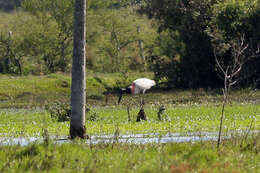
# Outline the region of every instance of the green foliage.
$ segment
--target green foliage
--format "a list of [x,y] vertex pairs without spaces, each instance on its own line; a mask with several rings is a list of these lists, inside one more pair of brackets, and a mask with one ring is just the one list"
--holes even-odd
[[89,121],[98,121],[102,119],[100,117],[98,111],[91,109],[87,109],[86,112],[86,120]]
[[[116,169],[119,172],[212,172],[216,173],[221,172],[259,172],[259,164],[260,159],[258,154],[253,150],[241,151],[240,146],[236,144],[237,138],[232,138],[231,140],[227,140],[220,151],[215,149],[215,142],[178,143],[166,144],[147,144],[143,145],[127,144],[111,144],[89,145],[77,140],[68,144],[53,144],[49,145],[41,144],[32,144],[28,146],[0,146],[0,168],[2,172],[75,172],[115,172]],[[253,138],[249,140],[256,140],[256,143],[259,144],[259,138]]]
[[233,1],[225,1],[217,3],[213,7],[213,14],[211,22],[207,30],[208,34],[211,36],[212,44],[215,50],[215,54],[218,56],[223,57],[223,64],[231,64],[235,61],[234,58],[240,58],[236,60],[241,60],[245,62],[243,65],[243,69],[241,73],[242,84],[247,85],[250,83],[253,85],[259,85],[257,82],[259,78],[259,70],[257,70],[255,64],[258,64],[260,62],[258,57],[260,57],[259,50],[260,42],[259,21],[254,20],[259,17],[259,11],[260,7],[256,0],[248,0],[244,1],[238,0]]
[[[56,102],[49,104],[48,103],[45,107],[45,110],[49,113],[51,117],[54,121],[61,122],[69,121],[70,120],[71,110],[70,104],[68,102],[60,101],[61,102]],[[86,112],[85,110],[86,116],[86,120],[89,121],[98,121],[102,119],[99,116],[97,111],[92,109],[86,108]]]
[[[183,80],[179,77],[177,72],[181,70],[180,67],[180,61],[181,56],[185,51],[185,45],[181,40],[179,37],[179,33],[177,32],[173,33],[170,31],[164,31],[159,34],[154,43],[151,47],[150,49],[149,56],[148,60],[150,68],[155,74],[156,80],[159,81],[163,81],[161,82],[167,81],[167,86],[169,87],[173,87],[173,86],[177,87],[178,83],[182,81]],[[174,35],[174,39],[170,36]]]
[[70,67],[72,52],[72,41],[73,25],[73,21],[74,1],[71,0],[67,1],[63,1],[49,0],[42,2],[38,0],[26,0],[22,2],[22,6],[24,10],[30,12],[34,16],[38,17],[38,25],[44,28],[44,31],[38,32],[39,35],[36,35],[34,42],[40,43],[41,46],[33,47],[34,54],[39,57],[40,56],[46,67],[46,72],[52,72],[61,71],[63,72],[70,71]]
[[[234,46],[235,42],[245,35],[245,40],[244,45],[248,45],[245,56],[255,57],[245,64],[246,68],[243,71],[242,79],[247,79],[247,83],[243,82],[244,86],[249,84],[254,85],[259,81],[259,71],[254,64],[259,64],[259,49],[259,21],[255,20],[259,14],[259,1],[255,0],[250,0],[246,1],[236,0],[231,1],[227,0],[219,1],[198,0],[192,1],[180,1],[176,0],[172,1],[168,1],[154,0],[152,1],[146,0],[139,12],[147,14],[149,18],[157,19],[159,26],[158,32],[162,33],[154,43],[148,56],[152,69],[155,73],[157,80],[166,80],[170,87],[186,88],[211,87],[218,87],[221,81],[218,77],[215,68],[216,64],[213,49],[217,46],[222,48],[214,50],[218,54],[223,53],[223,48],[227,59],[232,56],[230,51],[235,55],[235,51],[230,50],[230,46],[239,47],[239,43]],[[212,43],[212,35],[223,41],[222,42]],[[170,39],[160,39],[165,35],[165,31]],[[208,27],[211,26],[212,31],[208,34]],[[168,47],[165,49],[165,44]],[[253,24],[251,21],[255,21]]]
[[68,121],[70,120],[70,116],[71,112],[70,105],[66,103],[62,102],[55,102],[57,103],[52,103],[45,106],[46,112],[47,110],[50,114],[52,119],[55,121],[61,122]]
[[19,11],[14,14],[6,14],[2,13],[0,28],[1,31],[0,36],[0,71],[3,73],[27,74],[29,71],[28,67],[32,67],[34,62],[28,55],[30,51],[30,47],[28,45],[28,41],[30,38],[30,33],[33,29],[37,30],[37,26],[33,24],[34,18],[25,13]]
[[[17,57],[20,59],[22,67],[22,74],[46,74],[59,71],[66,72],[70,72],[71,68],[72,46],[72,41],[74,1],[71,0],[67,1],[47,0],[43,2],[39,0],[24,0],[22,3],[22,9],[9,14],[11,18],[7,18],[2,13],[1,23],[5,20],[7,25],[1,29],[6,41],[10,30],[17,37],[13,37],[15,44],[13,44],[16,55],[9,58]],[[101,72],[121,72],[131,70],[136,70],[145,71],[143,54],[146,54],[145,47],[149,46],[153,41],[156,32],[152,27],[151,23],[146,17],[138,15],[131,6],[121,7],[121,3],[117,1],[88,1],[87,22],[87,68]],[[2,50],[0,55],[6,58],[5,54],[6,50]],[[144,46],[141,49],[139,45],[140,40]],[[22,45],[18,51],[15,47]],[[14,18],[16,22],[8,22]],[[20,20],[26,20],[25,25]],[[20,15],[18,20],[14,17]],[[14,40],[19,39],[18,43]],[[136,28],[140,28],[139,32]],[[18,73],[16,69],[14,73]]]
[[245,33],[248,23],[246,23],[246,18],[254,11],[255,7],[255,0],[248,0],[246,1],[236,0],[234,1],[224,1],[223,3],[219,3],[214,6],[214,14],[215,18],[213,18],[213,21],[216,25],[220,32],[222,31],[226,38],[227,39],[233,39],[233,38],[238,36],[238,33]]
[[113,6],[113,4],[114,4],[118,1],[116,0],[105,0],[107,1],[101,0],[88,0],[87,5],[88,3],[88,10],[92,10],[105,9]]
[[[128,115],[126,105],[126,101],[122,99],[124,106],[116,106],[118,105],[92,107],[87,104],[88,109],[86,111],[86,130],[88,135],[109,134],[113,134],[118,129],[120,130],[120,134],[158,134],[163,135],[169,133],[205,132],[214,132],[218,131],[219,125],[219,116],[221,112],[221,100],[214,104],[213,103],[193,104],[193,106],[189,103],[180,103],[173,105],[166,105],[165,108],[166,108],[165,112],[170,120],[168,121],[159,121],[157,116],[158,106],[154,104],[146,104],[145,111],[149,121],[139,123],[135,122],[139,109],[136,104],[133,103],[130,112],[131,120],[133,121],[128,122]],[[42,130],[46,129],[50,136],[61,136],[68,135],[69,131],[69,122],[58,122],[52,118],[50,113],[41,109],[34,110],[18,109],[1,109],[0,114],[0,129],[1,133],[0,136],[13,136],[17,137],[22,136],[42,136]],[[228,131],[243,131],[247,132],[250,126],[251,130],[259,130],[260,125],[259,116],[259,104],[253,105],[247,104],[235,104],[226,107],[225,118],[225,122],[223,128],[223,135],[225,136]],[[163,100],[165,97],[156,95],[157,100]],[[138,100],[138,96],[132,100],[134,101]]]
[[[150,1],[148,0],[139,12],[149,15],[147,16],[158,20],[159,26],[158,32],[162,33],[157,40],[154,47],[158,47],[161,51],[154,52],[153,46],[148,57],[152,62],[152,68],[158,80],[166,78],[169,86],[171,87],[186,88],[195,88],[212,86],[216,86],[219,81],[214,69],[215,63],[213,53],[211,46],[210,39],[204,31],[209,23],[212,14],[211,7],[214,4],[213,1],[203,0],[187,1],[189,0],[181,1],[176,0],[172,1],[164,1],[158,0]],[[168,39],[161,39],[164,35],[168,35]],[[161,59],[163,63],[160,63]]]
[[[250,49],[246,52],[245,56],[255,56],[246,63],[242,75],[245,79],[239,84],[243,86],[251,85],[259,87],[259,69],[257,65],[259,61],[259,52],[257,53],[259,42],[259,0],[233,0],[211,1],[207,0],[183,1],[175,0],[171,1],[161,0],[146,1],[126,0],[121,1],[113,0],[88,0],[87,23],[87,68],[97,72],[115,72],[126,73],[130,71],[146,71],[148,66],[154,72],[157,81],[167,82],[167,87],[186,88],[219,87],[222,82],[217,75],[213,50],[229,59],[232,54],[230,47],[242,34],[245,38],[245,44],[249,44]],[[46,74],[59,71],[70,72],[71,68],[72,46],[72,40],[74,1],[68,1],[48,0],[44,1],[36,0],[23,0],[22,8],[11,13],[1,13],[0,26],[0,72],[18,74]],[[12,31],[12,37],[8,36],[9,31]],[[148,16],[140,15],[137,11]],[[213,34],[217,39],[212,39]]]
[[[150,45],[156,34],[154,30],[150,28],[151,24],[146,18],[138,15],[129,8],[122,8],[124,9],[117,10],[109,9],[105,10],[89,11],[87,16],[88,26],[87,41],[88,45],[87,52],[87,64],[88,68],[94,69],[100,72],[124,72],[128,70],[136,70],[145,71],[145,68],[143,68],[144,60],[140,56],[140,49],[138,45],[138,41],[142,40],[144,45],[148,47]],[[139,34],[136,28],[140,27],[141,32]]]

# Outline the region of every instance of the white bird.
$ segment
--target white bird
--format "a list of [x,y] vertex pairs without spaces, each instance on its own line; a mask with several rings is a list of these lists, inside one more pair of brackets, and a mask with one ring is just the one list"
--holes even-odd
[[[141,78],[134,80],[131,85],[127,88],[122,88],[120,91],[119,99],[118,100],[118,104],[120,103],[122,96],[124,93],[139,94],[143,94],[152,87],[156,85],[155,81],[147,78]],[[143,101],[141,96],[141,104],[143,104]]]

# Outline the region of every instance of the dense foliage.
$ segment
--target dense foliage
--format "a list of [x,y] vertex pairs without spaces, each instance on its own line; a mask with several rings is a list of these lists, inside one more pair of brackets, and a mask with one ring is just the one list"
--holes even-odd
[[[260,0],[224,0],[220,1],[208,0],[171,0],[121,0],[88,0],[87,23],[87,68],[95,72],[120,72],[124,74],[128,71],[143,71],[150,70],[154,72],[157,81],[165,81],[168,87],[186,88],[217,87],[222,86],[222,80],[216,67],[215,56],[224,58],[223,63],[230,64],[234,56],[238,53],[242,42],[247,48],[241,57],[247,59],[239,76],[240,86],[260,87],[260,71],[257,66],[260,62],[259,53],[260,35],[259,22]],[[1,14],[0,25],[0,72],[18,74],[45,74],[57,72],[71,72],[73,16],[73,0],[66,1],[50,0],[43,1],[37,0],[24,0],[16,11]]]
[[[71,68],[72,47],[73,13],[73,0],[66,1],[48,0],[44,1],[34,0],[23,0],[21,9],[10,13],[2,13],[0,28],[0,73],[28,74],[42,74],[51,73],[59,71],[66,72],[70,72]],[[143,53],[144,45],[152,43],[156,30],[151,28],[151,23],[148,19],[137,14],[134,9],[129,7],[121,8],[116,1],[89,1],[88,2],[87,29],[87,68],[95,71],[104,72],[117,72],[140,69],[144,71],[141,67],[144,63]]]
[[[148,1],[143,11],[151,18],[155,18],[159,20],[159,31],[161,34],[155,43],[156,49],[152,49],[150,55],[150,59],[153,70],[157,72],[156,74],[159,78],[166,77],[169,81],[171,86],[182,87],[192,87],[190,88],[213,86],[219,82],[214,68],[215,63],[211,45],[210,43],[210,39],[204,31],[206,29],[211,17],[211,10],[212,2],[207,0],[187,1],[166,1],[155,0],[151,1]],[[154,51],[159,49],[159,51]]]
[[[142,7],[141,12],[146,14],[151,18],[156,18],[159,22],[159,28],[158,30],[160,34],[157,40],[154,44],[149,56],[151,62],[151,66],[157,78],[167,78],[170,85],[181,87],[190,87],[194,88],[212,86],[218,86],[220,81],[217,75],[214,51],[218,54],[225,54],[225,61],[231,61],[232,53],[234,54],[240,51],[231,42],[238,39],[243,35],[247,44],[249,44],[247,52],[251,52],[244,55],[246,59],[253,54],[255,58],[248,61],[242,75],[242,79],[246,79],[250,84],[254,83],[259,85],[259,77],[260,73],[254,65],[259,64],[259,50],[260,39],[259,34],[259,21],[255,19],[259,18],[259,1],[250,0],[244,1],[237,0],[229,1],[192,0],[194,1],[186,0],[182,1],[178,0],[169,1],[165,0],[145,0],[146,4]],[[221,48],[216,50],[216,46]],[[218,40],[216,44],[216,36]]]
[[240,80],[242,85],[248,85],[248,83],[259,86],[259,68],[256,68],[260,62],[260,32],[259,27],[260,23],[259,19],[260,15],[260,1],[249,0],[247,1],[235,0],[237,1],[230,1],[224,2],[220,4],[215,4],[213,9],[214,11],[210,25],[208,28],[208,33],[211,37],[213,47],[214,47],[216,56],[222,57],[224,66],[229,66],[235,63],[235,61],[240,61],[243,67],[241,71]]

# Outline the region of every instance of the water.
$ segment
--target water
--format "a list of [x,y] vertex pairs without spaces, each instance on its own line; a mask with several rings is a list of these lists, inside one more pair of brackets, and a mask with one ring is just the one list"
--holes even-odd
[[[137,134],[121,135],[115,136],[117,135],[94,135],[89,138],[91,139],[86,140],[87,145],[88,144],[103,144],[120,143],[135,144],[164,143],[176,143],[185,142],[208,141],[216,141],[218,137],[218,133],[216,132],[195,132],[191,133],[169,133],[162,136],[160,136],[160,134],[153,133],[147,134]],[[39,143],[43,142],[43,138],[37,137],[20,137],[12,138],[2,137],[4,138],[0,138],[0,145],[17,145],[26,146],[32,143]],[[246,133],[247,132],[237,131],[230,131],[222,136],[222,139],[227,139],[232,137],[230,136],[238,135],[242,135]],[[52,137],[51,138],[54,142],[59,144],[72,142],[68,138],[64,138]],[[259,133],[259,131],[251,131],[250,134],[255,134]]]

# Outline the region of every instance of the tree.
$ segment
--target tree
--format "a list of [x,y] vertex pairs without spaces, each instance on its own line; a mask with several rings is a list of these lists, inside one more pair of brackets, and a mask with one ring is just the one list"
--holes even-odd
[[224,98],[222,107],[222,111],[220,120],[220,124],[218,142],[218,148],[220,144],[222,128],[225,107],[231,87],[237,84],[249,76],[244,76],[242,72],[248,66],[250,61],[255,61],[256,58],[260,57],[260,46],[258,24],[250,22],[251,18],[259,15],[258,11],[255,5],[254,0],[237,0],[235,1],[226,1],[217,4],[213,7],[214,11],[214,15],[212,16],[212,20],[207,31],[209,36],[211,37],[212,44],[214,48],[214,53],[216,62],[216,66],[219,72],[219,76],[224,82],[224,87],[223,92]]
[[[166,41],[162,40],[158,37],[158,43],[161,45],[165,45],[161,51],[154,52],[152,47],[148,57],[152,62],[153,69],[155,72],[156,77],[160,79],[167,78],[169,86],[173,87],[192,88],[206,87],[216,85],[220,80],[218,79],[214,69],[215,63],[213,51],[211,46],[210,37],[204,32],[212,16],[211,7],[215,2],[210,0],[192,0],[194,1],[186,0],[145,0],[145,4],[139,12],[147,14],[149,18],[157,19],[159,26],[158,32],[168,36]],[[163,66],[169,68],[161,68],[157,69],[154,67],[161,65],[159,59],[164,58]],[[158,47],[156,43],[154,47]],[[178,43],[176,44],[170,44],[172,43]]]
[[[129,8],[113,9],[107,8],[109,9],[99,9],[95,10],[91,9],[88,10],[87,21],[88,19],[87,28],[88,31],[87,36],[87,50],[88,48],[87,64],[89,67],[91,69],[102,72],[120,72],[128,70],[146,70],[143,67],[143,62],[142,55],[145,56],[146,54],[146,47],[153,42],[154,37],[157,35],[156,30],[152,28],[151,23],[147,18],[136,13],[133,9]],[[140,46],[143,52],[140,54]],[[138,26],[140,28],[138,33],[137,29]]]
[[77,0],[75,1],[74,24],[74,44],[73,53],[72,74],[71,97],[71,110],[70,131],[70,135],[71,139],[78,137],[83,139],[87,138],[86,134],[85,121],[85,112],[86,90],[86,83],[85,72],[86,52],[85,48],[86,44],[86,0]]
[[[1,20],[2,26],[0,26],[1,33],[0,34],[0,72],[5,73],[19,74],[20,75],[25,74],[26,68],[26,64],[28,59],[26,55],[29,49],[26,45],[26,41],[28,37],[26,36],[29,29],[32,30],[30,25],[26,25],[26,24],[31,23],[29,17],[25,19],[19,16],[22,13],[18,12],[14,12],[14,16],[8,14],[4,20]],[[12,20],[12,22],[9,21]]]
[[[41,43],[42,50],[39,51],[42,53],[42,58],[46,66],[48,72],[54,72],[59,71],[65,72],[70,70],[68,70],[70,63],[72,40],[73,20],[74,0],[47,0],[43,1],[39,0],[23,0],[22,5],[23,9],[29,12],[35,16],[39,19],[39,24],[45,27],[44,31],[39,34],[37,42]],[[50,30],[55,26],[55,32]],[[41,48],[35,48],[36,50]],[[48,44],[51,42],[53,44]],[[47,33],[47,36],[44,34]]]
[[[255,68],[256,64],[259,64],[260,58],[260,24],[259,20],[260,4],[259,0],[257,5],[257,0],[238,0],[234,1],[225,1],[221,3],[218,3],[213,6],[213,12],[214,14],[207,30],[206,31],[211,38],[212,45],[214,49],[215,57],[217,57],[217,67],[222,67],[221,72],[223,75],[223,70],[228,69],[227,73],[231,74],[235,71],[239,69],[239,75],[233,75],[233,77],[238,76],[235,79],[230,77],[229,80],[236,81],[235,84],[242,83],[246,80],[256,80],[260,78],[259,68]],[[229,67],[234,65],[234,69]],[[224,75],[222,78],[224,79]]]
[[22,65],[21,60],[23,55],[20,53],[22,53],[21,48],[19,51],[20,45],[22,43],[18,42],[14,43],[14,41],[18,41],[12,38],[12,31],[9,31],[8,36],[5,36],[5,35],[1,33],[0,36],[0,54],[2,54],[2,56],[0,56],[0,72],[9,73],[13,73],[17,74],[22,75]]
[[245,53],[248,48],[248,44],[245,43],[244,36],[241,36],[241,38],[238,38],[230,43],[231,45],[232,53],[229,62],[225,62],[224,58],[218,57],[215,52],[215,56],[217,67],[221,75],[220,75],[224,82],[223,96],[224,96],[220,121],[219,131],[217,147],[219,148],[220,143],[221,139],[222,128],[224,115],[225,106],[228,99],[228,97],[231,87],[236,84],[241,80],[240,75],[244,65],[250,58],[245,55]]

